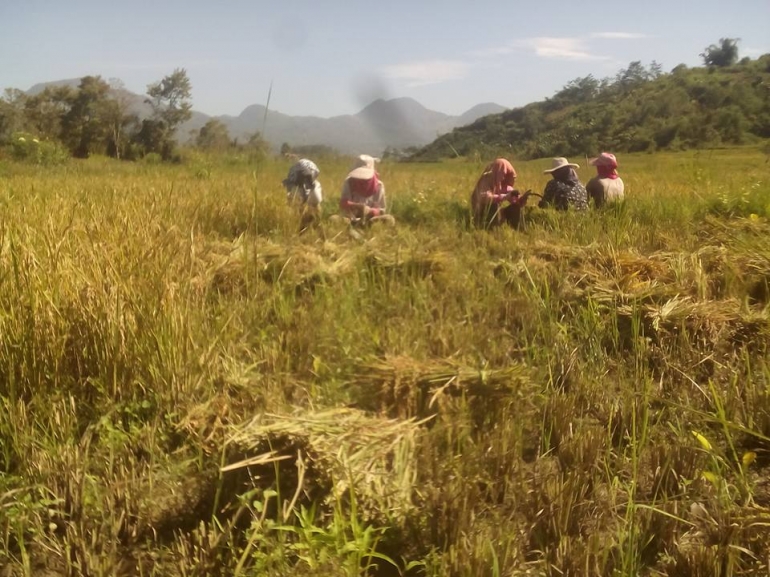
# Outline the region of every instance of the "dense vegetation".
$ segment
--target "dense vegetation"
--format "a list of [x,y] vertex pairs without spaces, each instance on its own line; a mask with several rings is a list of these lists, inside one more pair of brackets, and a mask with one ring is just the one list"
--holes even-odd
[[665,75],[657,63],[647,67],[636,61],[610,79],[599,80],[591,76],[574,80],[551,98],[499,114],[485,117],[440,137],[411,156],[415,160],[431,160],[461,156],[491,157],[497,154],[522,158],[595,155],[602,150],[625,152],[690,149],[749,143],[770,137],[770,54],[755,60],[745,58],[736,64],[737,51],[728,44],[725,55],[718,46],[711,46],[702,57],[713,65],[692,69],[681,64]]
[[[181,160],[177,145],[179,127],[192,116],[191,83],[184,68],[176,71],[147,87],[146,99],[138,98],[125,90],[119,80],[113,80],[109,83],[98,76],[84,76],[76,88],[66,85],[46,87],[36,94],[28,94],[18,89],[6,89],[0,101],[0,153],[4,147],[14,159],[49,165],[59,163],[68,157],[85,158],[97,154],[125,160],[134,160],[147,157],[151,160]],[[246,152],[254,156],[265,156],[268,146],[257,132],[243,143],[233,142],[225,126],[219,120],[211,119],[193,136],[196,147],[209,153]],[[143,104],[148,105],[152,114],[141,119],[136,109]]]
[[[298,214],[286,205],[280,184],[289,162],[152,165],[94,158],[48,167],[7,161],[0,167],[0,576],[299,576],[356,575],[466,576],[571,575],[702,577],[767,574],[770,555],[770,185],[763,153],[747,150],[624,156],[627,205],[586,215],[530,209],[524,232],[472,230],[467,224],[468,196],[484,163],[456,161],[433,165],[382,163],[398,226],[354,234],[332,222],[298,236]],[[521,183],[538,191],[547,182],[542,161],[517,163]],[[346,175],[347,162],[321,166],[327,192]],[[324,213],[335,211],[336,197],[330,193]]]

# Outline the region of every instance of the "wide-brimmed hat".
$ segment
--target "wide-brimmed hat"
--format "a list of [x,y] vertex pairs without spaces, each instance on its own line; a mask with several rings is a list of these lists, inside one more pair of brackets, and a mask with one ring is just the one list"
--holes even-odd
[[359,167],[352,170],[348,173],[347,178],[350,178],[360,180],[369,180],[375,176],[375,169],[363,166],[364,167]]
[[590,159],[589,164],[593,166],[606,166],[617,167],[618,165],[615,155],[611,153],[603,152],[598,157]]
[[352,169],[361,167],[374,168],[376,163],[380,163],[380,158],[371,156],[367,154],[363,154],[356,157],[354,161]]
[[565,167],[579,168],[579,165],[574,163],[570,163],[567,158],[562,157],[558,157],[552,159],[552,168],[550,169],[544,170],[544,173],[551,173]]
[[362,154],[355,159],[351,170],[348,175],[348,178],[352,178],[360,180],[368,180],[375,176],[375,163],[380,162],[379,158],[364,154]]

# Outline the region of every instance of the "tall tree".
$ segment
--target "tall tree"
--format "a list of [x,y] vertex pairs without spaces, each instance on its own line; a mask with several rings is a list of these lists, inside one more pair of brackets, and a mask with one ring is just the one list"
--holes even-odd
[[164,158],[168,159],[173,151],[173,135],[178,126],[192,116],[191,92],[192,88],[185,69],[179,68],[158,82],[148,86],[147,93],[149,97],[146,101],[153,107],[153,121],[156,123],[147,134],[151,133],[162,138],[161,142],[153,142],[151,148],[161,153]]
[[110,77],[109,81],[111,98],[104,103],[102,115],[107,131],[107,154],[118,159],[123,158],[125,149],[128,144],[127,133],[132,126],[138,127],[139,123],[137,115],[131,112],[131,97],[124,84],[120,79]]
[[70,97],[70,107],[62,119],[62,139],[68,146],[73,156],[80,158],[85,158],[98,149],[103,150],[107,133],[107,124],[104,117],[108,106],[108,99],[109,85],[99,76],[85,76],[81,80],[78,90]]
[[165,77],[159,82],[148,86],[147,94],[150,98],[146,100],[152,107],[155,119],[163,122],[170,131],[174,130],[182,123],[191,117],[191,91],[192,87],[185,69],[175,69],[173,73]]
[[737,63],[739,55],[738,46],[739,38],[721,38],[718,44],[713,44],[706,48],[700,55],[703,59],[705,64],[710,67],[720,67],[731,66]]
[[24,112],[27,123],[27,129],[42,138],[57,140],[61,137],[61,129],[62,119],[69,110],[71,105],[73,90],[67,86],[48,87],[38,94],[26,98],[24,102]]

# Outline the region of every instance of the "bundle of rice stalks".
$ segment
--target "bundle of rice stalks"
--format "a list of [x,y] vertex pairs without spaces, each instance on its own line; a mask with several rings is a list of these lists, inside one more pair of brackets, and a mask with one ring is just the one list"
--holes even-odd
[[347,408],[336,408],[317,412],[299,411],[290,415],[263,414],[238,428],[228,442],[248,457],[222,468],[224,472],[248,467],[253,476],[282,486],[285,475],[296,480],[294,491],[289,507],[284,509],[284,514],[296,504],[301,496],[322,496],[322,501],[328,505],[355,499],[355,507],[368,518],[384,517],[390,520],[404,520],[413,508],[412,497],[416,480],[415,447],[422,423],[414,420],[394,420],[371,416],[361,411]]
[[426,277],[438,272],[446,270],[452,259],[450,254],[444,251],[427,252],[420,254],[411,254],[407,256],[398,254],[375,252],[371,251],[366,257],[365,263],[369,268],[406,276],[421,277]]
[[[694,301],[689,297],[675,297],[659,305],[648,305],[643,308],[648,335],[663,339],[667,337],[675,337],[686,331],[690,343],[704,345],[714,350],[724,347],[730,350],[737,344],[749,344],[766,345],[770,336],[770,316],[767,311],[756,311],[746,310],[737,300],[731,299],[720,301]],[[632,316],[633,312],[630,306],[623,306],[618,309],[620,315]]]
[[202,251],[197,257],[200,271],[192,280],[192,284],[201,292],[211,290],[223,294],[232,294],[242,291],[245,287],[244,266],[247,255],[242,236],[231,242],[214,241],[207,242]]
[[365,362],[359,365],[351,383],[355,387],[354,396],[358,398],[359,405],[374,410],[382,410],[389,414],[403,417],[424,416],[438,412],[450,399],[459,397],[477,401],[480,405],[495,404],[502,399],[523,393],[522,388],[532,383],[529,368],[519,364],[512,364],[502,369],[475,369],[450,360],[437,360],[421,361],[405,356],[388,356]]
[[281,245],[267,241],[247,248],[240,237],[232,243],[218,243],[207,246],[205,251],[200,256],[202,270],[193,282],[201,288],[211,288],[219,292],[230,293],[246,288],[247,274],[257,275],[265,282],[272,284],[281,282],[298,290],[311,289],[320,282],[332,280],[347,272],[354,269],[360,253],[354,250],[344,250],[330,242],[319,245],[298,244],[294,245]]

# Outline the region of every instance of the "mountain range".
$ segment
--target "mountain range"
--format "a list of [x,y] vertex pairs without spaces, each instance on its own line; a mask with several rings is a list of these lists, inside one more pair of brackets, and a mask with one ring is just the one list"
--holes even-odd
[[[492,103],[478,104],[457,117],[430,110],[412,98],[377,99],[355,114],[324,118],[312,116],[292,116],[273,110],[266,110],[265,106],[258,104],[249,105],[238,115],[211,116],[194,110],[191,118],[176,130],[179,141],[188,141],[212,118],[219,120],[227,127],[231,137],[244,141],[255,132],[264,130],[263,136],[276,150],[285,142],[291,146],[312,145],[327,145],[343,153],[366,153],[379,154],[388,147],[403,148],[425,145],[455,128],[469,124],[484,116],[505,111],[505,107]],[[145,97],[121,88],[112,89],[113,96],[126,99],[130,110],[142,119],[151,116],[151,107],[144,102]],[[34,85],[26,92],[32,96],[50,86],[79,86],[80,79],[68,79]]]

